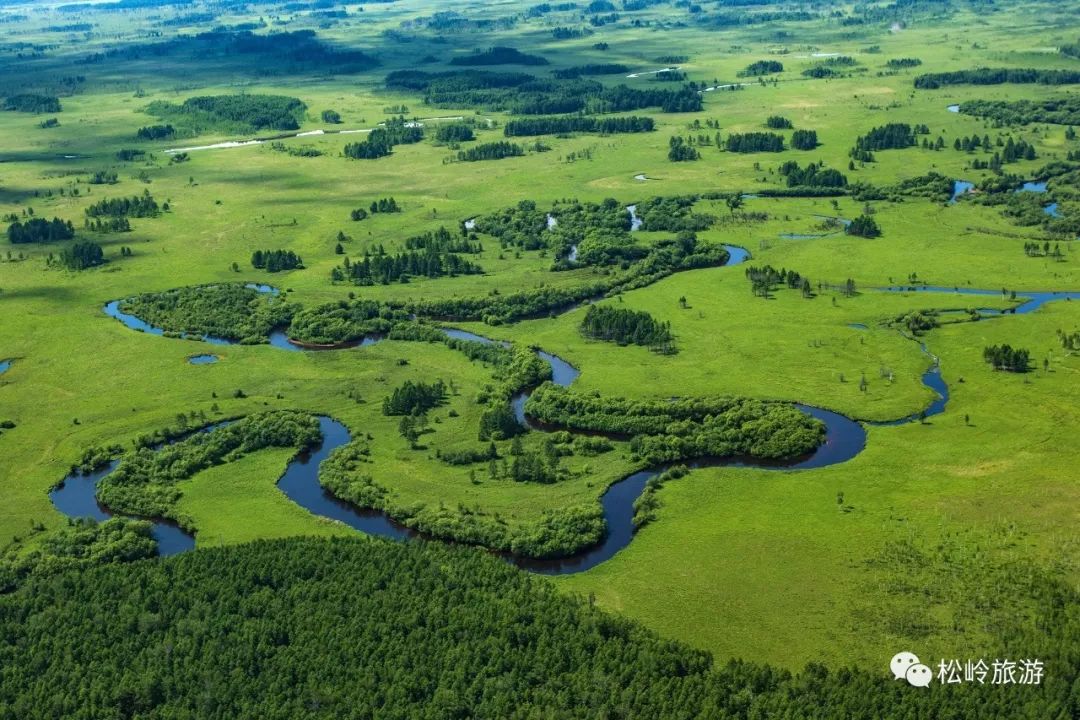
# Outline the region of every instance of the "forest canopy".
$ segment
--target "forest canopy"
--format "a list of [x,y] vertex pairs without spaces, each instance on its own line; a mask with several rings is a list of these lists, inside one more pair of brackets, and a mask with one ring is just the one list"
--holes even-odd
[[[268,541],[202,550],[168,559],[68,569],[57,576],[31,579],[21,590],[0,598],[0,667],[6,668],[0,692],[0,716],[7,720],[42,720],[65,717],[181,717],[223,720],[244,717],[281,720],[358,716],[357,710],[377,707],[384,720],[413,720],[420,717],[635,717],[662,720],[741,720],[758,717],[877,718],[883,707],[908,709],[913,717],[1067,717],[1075,666],[1068,661],[1068,637],[1076,638],[1078,600],[1074,589],[1032,575],[1053,642],[1022,634],[1013,642],[1040,649],[1052,682],[1042,686],[934,685],[918,693],[884,673],[845,669],[837,672],[815,662],[799,673],[743,661],[716,664],[708,653],[662,638],[631,621],[607,613],[483,552],[428,543],[393,543],[374,539],[308,539]],[[134,535],[118,553],[139,556],[139,535]],[[319,681],[279,682],[291,676]],[[84,671],[91,657],[95,672]]]
[[153,101],[146,109],[147,113],[167,120],[194,133],[212,130],[233,130],[248,131],[271,130],[297,130],[308,106],[297,98],[279,95],[259,94],[199,96],[189,98],[179,105],[165,101]]

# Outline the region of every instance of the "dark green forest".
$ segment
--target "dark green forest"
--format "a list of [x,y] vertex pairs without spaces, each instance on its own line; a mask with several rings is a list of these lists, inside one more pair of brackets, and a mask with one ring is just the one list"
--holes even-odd
[[[24,580],[24,586],[0,600],[0,719],[181,718],[207,720],[329,718],[636,718],[655,720],[756,720],[766,718],[872,720],[888,717],[945,720],[958,718],[1068,720],[1078,711],[1075,694],[1080,600],[1066,585],[1031,572],[1048,633],[1036,635],[1023,623],[1007,638],[1016,646],[1036,649],[1048,668],[1042,686],[941,685],[916,690],[886,674],[812,664],[798,673],[737,660],[718,666],[707,653],[662,639],[632,622],[595,609],[588,599],[563,597],[549,584],[483,552],[426,543],[352,539],[266,541],[183,554],[165,561],[150,560],[69,570]],[[134,537],[131,550],[102,553],[116,558],[139,554]]]

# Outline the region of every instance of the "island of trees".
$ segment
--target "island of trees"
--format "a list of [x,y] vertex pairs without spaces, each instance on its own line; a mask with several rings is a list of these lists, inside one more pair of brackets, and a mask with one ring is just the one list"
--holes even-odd
[[255,250],[251,257],[251,264],[253,268],[266,270],[271,273],[282,271],[304,268],[302,259],[292,251],[279,249],[275,250]]
[[632,344],[645,346],[666,354],[674,353],[673,338],[669,322],[658,321],[647,312],[619,308],[608,305],[590,305],[581,323],[580,330],[584,336],[594,339],[612,342],[622,345]]
[[1007,344],[986,346],[983,352],[983,359],[996,370],[1018,373],[1024,373],[1029,370],[1030,360],[1030,353],[1027,349],[1015,348]]
[[51,221],[35,217],[24,221],[18,220],[11,223],[7,230],[8,241],[12,244],[37,243],[57,242],[74,238],[74,228],[71,222],[55,218]]

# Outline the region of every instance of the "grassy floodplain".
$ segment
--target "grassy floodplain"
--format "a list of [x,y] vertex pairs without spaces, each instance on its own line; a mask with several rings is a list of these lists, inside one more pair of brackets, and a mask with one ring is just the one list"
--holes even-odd
[[[682,271],[598,302],[670,322],[676,353],[586,339],[579,332],[585,306],[500,325],[440,317],[439,323],[557,354],[580,371],[574,390],[644,400],[717,394],[807,404],[871,422],[913,416],[936,399],[921,379],[936,357],[951,394],[945,413],[897,427],[868,426],[866,450],[842,465],[790,473],[735,467],[698,469],[658,490],[657,516],[615,557],[585,572],[553,579],[554,586],[722,659],[741,658],[797,670],[812,661],[877,669],[902,645],[937,656],[992,654],[1001,647],[994,618],[1031,612],[1033,593],[1002,582],[1010,563],[1045,565],[1076,587],[1080,496],[1075,477],[1079,358],[1057,336],[1080,331],[1079,302],[1061,300],[1029,313],[969,321],[957,312],[913,339],[897,319],[915,311],[1012,308],[1012,297],[880,290],[902,284],[1013,291],[1080,291],[1080,254],[1073,234],[1013,222],[980,191],[951,203],[940,197],[761,197],[784,187],[780,164],[820,162],[857,183],[887,188],[931,172],[976,184],[996,174],[971,165],[991,154],[953,150],[954,139],[974,135],[1025,140],[1038,157],[1004,165],[1004,172],[1026,181],[1080,149],[1065,125],[1036,122],[1006,127],[946,107],[972,100],[1038,100],[1077,93],[1077,85],[1008,84],[915,89],[919,74],[990,67],[1074,70],[1078,61],[1057,51],[1080,36],[1076,3],[1030,1],[999,7],[953,0],[914,10],[892,9],[848,25],[809,2],[809,18],[718,25],[723,5],[706,3],[700,18],[678,3],[647,4],[599,26],[580,8],[527,17],[528,4],[408,1],[354,6],[337,19],[271,5],[59,9],[35,3],[3,7],[0,94],[55,93],[63,106],[57,113],[0,112],[0,216],[71,219],[77,240],[100,243],[108,263],[77,272],[47,262],[75,241],[0,245],[0,359],[13,362],[0,376],[0,443],[0,548],[15,557],[34,551],[66,522],[47,494],[86,452],[173,425],[180,414],[220,419],[285,408],[332,416],[369,441],[371,475],[402,505],[467,509],[520,528],[552,511],[595,503],[609,485],[642,466],[625,438],[604,455],[563,457],[564,478],[550,485],[490,476],[487,462],[450,466],[438,454],[484,447],[476,435],[495,368],[435,343],[389,340],[350,350],[290,353],[267,345],[217,345],[134,332],[101,311],[112,300],[188,286],[237,282],[270,284],[303,307],[354,299],[404,303],[578,287],[608,277],[615,265],[551,271],[559,248],[519,248],[479,232],[481,273],[361,286],[329,280],[344,258],[405,250],[405,239],[501,211],[528,199],[544,212],[567,202],[641,204],[656,196],[702,195],[691,212],[717,218],[696,240],[746,248],[747,264]],[[594,63],[623,63],[635,74],[675,64],[699,87],[744,83],[743,89],[703,91],[701,112],[662,112],[655,106],[619,113],[653,118],[653,133],[504,138],[502,129],[515,112],[478,103],[424,104],[422,92],[384,87],[393,70],[455,71],[451,60],[496,44],[549,58],[545,66],[496,65],[479,70],[538,74]],[[295,451],[275,447],[205,470],[180,483],[179,511],[193,519],[199,548],[273,538],[356,533],[297,507],[274,486]],[[150,103],[239,94],[291,96],[307,104],[294,137],[240,147],[168,152],[277,134],[223,123],[161,140],[138,139],[139,128],[164,122],[146,112]],[[378,66],[356,68],[183,51],[161,58],[139,46],[242,22],[256,32],[312,30],[321,42],[378,57]],[[670,137],[760,132],[771,114],[818,133],[814,151],[736,153],[701,144],[696,162],[669,161]],[[403,383],[437,379],[455,383],[414,448],[381,410],[383,398]],[[344,146],[364,139],[400,106],[424,123],[427,137],[376,160],[346,160]],[[456,162],[456,149],[433,141],[435,127],[475,119],[476,144],[506,140],[548,149],[492,161]],[[891,121],[924,125],[944,149],[879,149],[873,162],[848,162],[856,137]],[[97,233],[83,228],[86,210],[101,200],[143,194],[169,206],[156,217],[131,218],[131,232]],[[797,271],[814,285],[811,299],[785,286],[757,298],[744,268],[765,265]],[[983,348],[1002,343],[1031,351],[1030,373],[995,372],[983,359]],[[271,273],[251,267],[251,254],[268,248],[301,256],[305,269]],[[896,542],[937,555],[915,583],[894,550]],[[855,218],[870,210],[882,236],[852,237],[824,218]],[[619,73],[594,79],[637,89],[677,89],[684,84]],[[812,80],[801,73],[839,53],[856,60],[837,77]],[[1077,188],[1051,186],[1064,219],[1080,219]],[[780,60],[785,70],[760,81],[737,73],[761,58]],[[402,210],[351,221],[349,212],[390,196]],[[646,229],[629,235],[644,248],[659,248],[676,233]],[[1024,243],[1050,241],[1061,258],[1026,256]],[[997,586],[1011,593],[979,617],[980,600]],[[529,453],[543,449],[546,433],[528,432],[521,442]],[[890,70],[888,59],[915,57],[919,67]],[[588,28],[582,37],[555,39],[552,29]],[[186,358],[208,351],[218,362],[192,366]],[[116,174],[116,184],[90,184],[98,171]],[[734,210],[715,194],[748,195]],[[843,3],[833,9],[856,18],[865,8]],[[341,125],[323,122],[322,110],[339,112]],[[117,158],[125,148],[146,151],[132,161]],[[497,440],[499,454],[509,459],[511,440]],[[49,30],[86,21],[91,30]]]

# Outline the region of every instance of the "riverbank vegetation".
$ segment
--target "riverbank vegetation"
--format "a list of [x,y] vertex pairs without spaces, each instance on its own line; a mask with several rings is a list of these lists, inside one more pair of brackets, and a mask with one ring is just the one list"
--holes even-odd
[[180,288],[159,293],[145,293],[123,299],[119,305],[121,311],[135,316],[149,324],[174,334],[208,335],[249,343],[264,343],[272,328],[288,323],[296,309],[282,299],[243,285],[231,284],[214,285]]

